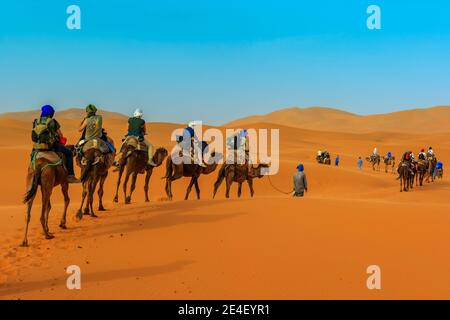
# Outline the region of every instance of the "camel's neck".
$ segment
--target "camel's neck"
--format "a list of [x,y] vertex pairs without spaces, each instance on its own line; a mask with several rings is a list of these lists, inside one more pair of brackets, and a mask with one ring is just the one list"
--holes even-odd
[[202,173],[204,174],[208,174],[214,171],[217,167],[217,163],[212,163],[214,164],[210,164],[205,167],[202,168]]
[[161,152],[157,152],[153,157],[153,161],[157,166],[161,165],[164,160],[164,154]]

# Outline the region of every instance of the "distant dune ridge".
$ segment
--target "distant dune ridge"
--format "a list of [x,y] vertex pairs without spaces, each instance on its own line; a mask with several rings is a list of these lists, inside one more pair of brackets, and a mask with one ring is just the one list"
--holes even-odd
[[[413,109],[383,114],[365,115],[359,115],[334,108],[318,107],[301,108],[296,107],[281,109],[262,115],[254,115],[234,120],[225,124],[224,127],[248,127],[252,125],[265,123],[275,125],[318,131],[353,133],[389,132],[404,133],[412,132],[419,133],[425,130],[429,133],[445,133],[450,132],[450,106],[439,106],[423,109]],[[14,112],[0,114],[0,121],[3,125],[8,124],[7,120],[21,121],[30,122],[39,115],[39,110],[34,111]],[[63,120],[81,120],[85,114],[84,109],[78,108],[71,108],[57,112],[57,118]],[[120,113],[103,110],[98,110],[107,121],[126,120],[128,116]]]
[[363,116],[331,108],[318,107],[302,108],[295,107],[278,110],[264,115],[258,115],[250,116],[235,120],[226,124],[227,127],[244,127],[256,123],[269,123],[305,129],[320,131],[346,132],[353,133],[388,132],[417,132],[426,130],[429,133],[435,133],[450,132],[450,107],[446,106],[440,106],[423,109],[415,109],[383,114],[378,114]]

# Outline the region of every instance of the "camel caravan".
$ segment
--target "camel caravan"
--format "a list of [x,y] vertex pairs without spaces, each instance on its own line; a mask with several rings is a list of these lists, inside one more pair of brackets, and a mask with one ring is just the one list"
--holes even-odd
[[[142,110],[137,109],[128,120],[128,129],[117,154],[114,142],[108,135],[103,125],[103,120],[92,103],[85,108],[86,114],[79,127],[80,139],[75,145],[68,145],[60,125],[54,117],[55,111],[51,105],[42,106],[40,117],[33,122],[32,134],[33,148],[27,176],[27,191],[23,200],[27,207],[25,234],[22,246],[28,246],[27,236],[33,202],[40,185],[42,195],[41,222],[46,240],[54,237],[48,226],[48,220],[51,207],[51,197],[54,187],[60,186],[64,199],[64,208],[59,227],[66,230],[66,217],[69,204],[69,184],[82,183],[81,203],[75,217],[80,220],[86,215],[96,218],[96,211],[105,211],[103,204],[104,185],[111,168],[118,173],[115,194],[112,202],[119,202],[119,191],[123,175],[125,175],[122,186],[123,200],[126,205],[131,203],[138,176],[145,173],[144,192],[145,202],[149,202],[149,184],[154,168],[161,166],[165,161],[165,189],[168,200],[173,200],[172,183],[184,177],[191,179],[183,199],[187,200],[194,186],[197,198],[200,199],[199,178],[214,173],[223,158],[226,158],[218,170],[217,178],[213,186],[213,199],[225,180],[225,196],[229,199],[232,182],[238,184],[237,197],[242,195],[242,185],[246,182],[250,191],[250,197],[254,196],[253,180],[261,178],[270,173],[270,166],[266,163],[256,163],[250,148],[250,135],[256,134],[252,130],[238,129],[226,137],[226,156],[214,150],[214,139],[209,143],[197,137],[196,131],[202,125],[192,121],[182,130],[182,134],[175,137],[175,146],[170,155],[167,149],[160,147],[155,149],[151,143],[145,139],[147,132]],[[442,179],[443,173],[442,162],[437,160],[431,147],[426,154],[423,149],[416,161],[412,152],[405,152],[397,168],[400,191],[407,191],[413,188],[414,184],[422,186],[424,181],[432,182],[436,179]],[[396,162],[390,151],[384,158],[380,156],[376,147],[373,154],[365,159],[372,164],[373,170],[379,171],[381,162],[385,164],[385,172],[395,173]],[[329,151],[318,151],[316,161],[321,164],[331,165],[331,157]],[[303,195],[303,190],[308,191],[302,163],[299,167],[303,189],[292,194]],[[74,162],[81,168],[80,180],[74,176]],[[94,209],[94,198],[97,190],[98,207]],[[357,164],[361,169],[362,163],[361,156]],[[131,186],[127,186],[131,176]]]
[[[181,135],[177,137],[175,150],[170,156],[167,149],[160,147],[155,150],[152,144],[144,138],[147,133],[142,110],[137,109],[128,120],[128,128],[117,155],[114,141],[108,136],[103,124],[102,116],[97,113],[97,108],[91,104],[85,108],[86,114],[79,127],[80,138],[76,145],[66,145],[67,140],[63,134],[60,125],[54,117],[55,111],[51,105],[42,106],[40,117],[33,122],[32,136],[33,146],[27,177],[27,191],[24,198],[27,210],[25,234],[22,246],[28,246],[28,230],[33,202],[40,185],[42,194],[41,224],[46,239],[51,239],[55,236],[49,231],[48,220],[51,207],[51,196],[54,187],[60,186],[64,197],[64,209],[59,228],[66,229],[66,217],[69,204],[69,184],[82,183],[81,203],[75,217],[80,220],[86,215],[96,218],[96,210],[105,211],[103,204],[104,184],[111,168],[118,173],[116,188],[113,202],[119,202],[119,191],[123,174],[125,176],[122,186],[124,203],[130,204],[139,174],[145,174],[144,192],[145,202],[149,201],[149,184],[154,168],[161,166],[165,160],[166,172],[163,178],[166,182],[165,188],[168,199],[173,199],[172,183],[183,177],[191,178],[184,198],[187,200],[193,186],[200,200],[200,189],[198,181],[201,176],[213,173],[223,155],[213,149],[207,162],[204,157],[210,147],[206,141],[199,141],[195,132],[196,122],[190,122]],[[247,130],[237,130],[226,142],[234,161],[222,163],[214,185],[214,198],[223,180],[226,180],[226,197],[228,198],[232,182],[238,182],[238,195],[240,198],[242,183],[247,181],[252,198],[254,194],[252,179],[264,177],[263,169],[270,167],[266,164],[251,164],[249,160],[249,139]],[[74,172],[74,160],[81,170],[80,180],[76,178]],[[97,190],[98,207],[94,209],[94,198]],[[131,176],[131,184],[128,189],[128,183]],[[201,152],[195,152],[197,147]]]
[[422,148],[416,160],[413,151],[406,151],[403,155],[395,171],[396,163],[395,158],[389,150],[386,156],[381,157],[378,153],[377,147],[375,148],[371,156],[365,158],[372,166],[373,170],[379,171],[381,160],[384,164],[386,173],[390,172],[394,173],[397,172],[398,174],[397,180],[400,180],[400,192],[408,191],[415,186],[423,186],[424,181],[428,183],[433,182],[437,179],[442,179],[443,175],[443,163],[437,158],[431,146],[426,153]]
[[382,161],[385,169],[385,173],[392,172],[390,173],[395,173],[396,158],[395,160],[395,158],[389,150],[387,154],[388,155],[381,157],[378,153],[378,151],[376,147],[375,147],[371,156],[367,157],[366,156],[366,161],[369,162],[372,167],[373,171],[380,171],[380,165]]
[[400,192],[404,191],[408,191],[414,187],[414,182],[416,186],[423,186],[423,182],[433,182],[437,179],[442,179],[443,175],[443,163],[439,160],[437,158],[431,146],[426,153],[423,148],[420,152],[416,161],[414,154],[410,151],[405,152],[399,165],[398,170],[399,177],[397,178],[400,182]]

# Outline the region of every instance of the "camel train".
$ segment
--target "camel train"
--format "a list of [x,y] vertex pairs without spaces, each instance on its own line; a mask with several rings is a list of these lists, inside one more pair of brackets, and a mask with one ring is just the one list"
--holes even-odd
[[[183,177],[191,178],[183,199],[187,200],[193,186],[200,200],[200,188],[198,182],[201,176],[214,173],[223,155],[211,151],[212,163],[196,162],[193,154],[185,153],[191,160],[175,163],[165,148],[161,147],[154,150],[152,145],[144,139],[145,132],[145,122],[142,118],[142,111],[136,110],[133,117],[129,119],[128,132],[123,140],[117,163],[114,143],[102,128],[102,118],[96,114],[97,109],[91,104],[86,109],[87,115],[78,130],[83,134],[77,145],[65,145],[66,140],[62,134],[59,124],[53,119],[54,109],[47,105],[42,108],[41,118],[35,120],[33,124],[32,138],[34,145],[27,177],[27,191],[23,201],[27,205],[25,234],[22,246],[28,246],[28,231],[32,206],[39,187],[42,194],[41,223],[46,240],[55,237],[49,230],[48,219],[51,208],[51,196],[54,187],[60,186],[64,197],[64,208],[59,227],[66,230],[66,216],[70,201],[68,189],[70,183],[82,183],[81,203],[75,217],[80,221],[85,214],[96,218],[94,207],[94,196],[97,188],[98,202],[98,211],[104,211],[103,201],[104,185],[110,169],[115,166],[118,176],[113,202],[118,202],[122,175],[125,173],[125,179],[122,186],[125,204],[130,204],[139,174],[145,174],[144,193],[146,202],[149,201],[149,184],[154,168],[161,166],[166,159],[165,182],[165,189],[168,199],[173,199],[172,183]],[[397,168],[400,191],[407,191],[413,188],[414,184],[422,186],[424,181],[428,182],[443,176],[442,163],[438,162],[430,146],[427,156],[423,151],[416,162],[411,152],[405,153]],[[265,164],[249,164],[247,160],[242,164],[235,162],[223,164],[218,171],[218,175],[213,187],[213,199],[215,197],[221,184],[225,180],[226,187],[225,196],[229,199],[232,182],[238,183],[237,197],[242,196],[242,183],[247,182],[252,198],[254,194],[253,179],[264,177],[264,172],[269,166]],[[190,151],[194,143],[201,143],[201,152],[204,156],[209,146],[204,142],[195,141],[194,124],[190,123],[184,130],[183,137],[187,137],[185,143],[181,138],[177,143],[177,147],[184,143]],[[245,146],[246,159],[248,159],[248,140],[246,130],[239,130],[234,137],[234,146]],[[331,158],[328,151],[319,151],[316,160],[322,164],[331,165]],[[395,170],[395,159],[389,152],[388,157],[383,157],[386,172]],[[374,170],[380,170],[381,157],[375,153],[372,157],[367,157]],[[73,158],[81,169],[81,177],[78,181],[73,174]],[[131,185],[128,191],[128,184],[131,176]]]
[[[214,151],[210,154],[214,161],[206,164],[202,161],[197,164],[191,154],[190,160],[176,165],[165,148],[161,147],[153,151],[153,146],[143,138],[146,132],[141,110],[137,109],[128,122],[128,131],[120,148],[120,155],[115,162],[116,152],[112,139],[108,137],[102,126],[102,117],[96,114],[97,110],[92,104],[86,107],[86,115],[81,124],[79,130],[82,134],[79,142],[75,145],[65,145],[66,140],[61,132],[59,124],[53,117],[54,110],[50,105],[41,107],[41,116],[33,124],[32,138],[34,143],[31,162],[28,169],[27,182],[27,191],[23,200],[27,207],[25,234],[22,246],[28,246],[28,230],[33,202],[40,186],[42,194],[41,222],[46,240],[54,238],[48,227],[48,219],[51,208],[51,197],[53,188],[60,185],[64,198],[64,209],[59,227],[66,230],[66,217],[69,204],[69,183],[82,183],[81,203],[75,217],[80,221],[85,214],[95,218],[94,197],[97,189],[98,203],[97,211],[104,211],[103,199],[105,182],[112,167],[118,172],[115,194],[112,202],[119,202],[119,190],[123,173],[125,177],[122,187],[125,204],[130,204],[138,175],[146,173],[144,186],[145,202],[149,202],[149,184],[153,169],[162,165],[166,158],[165,188],[168,199],[173,199],[172,183],[183,177],[191,178],[185,196],[186,201],[193,187],[195,187],[197,199],[200,199],[200,188],[198,182],[200,176],[214,173],[222,156]],[[253,178],[263,178],[262,169],[269,166],[265,164],[259,164],[250,168],[248,164],[232,164],[222,164],[214,188],[214,197],[222,181],[226,179],[226,197],[228,198],[232,181],[238,183],[238,195],[240,198],[242,182],[247,181],[253,197]],[[207,150],[206,142],[195,141],[194,123],[190,123],[183,131],[188,134],[187,143],[190,149],[194,143],[201,143],[203,156]],[[73,158],[82,171],[79,181],[73,174]],[[241,130],[236,137],[246,140],[246,130]],[[128,190],[128,183],[131,176],[131,185]],[[177,144],[181,144],[181,139]]]

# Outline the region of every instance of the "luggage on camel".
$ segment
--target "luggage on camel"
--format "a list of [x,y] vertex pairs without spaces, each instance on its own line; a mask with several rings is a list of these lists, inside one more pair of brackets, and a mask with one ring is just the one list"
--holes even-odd
[[32,136],[32,140],[34,143],[33,148],[39,150],[50,150],[57,139],[51,127],[53,119],[49,117],[35,119],[33,123]]

